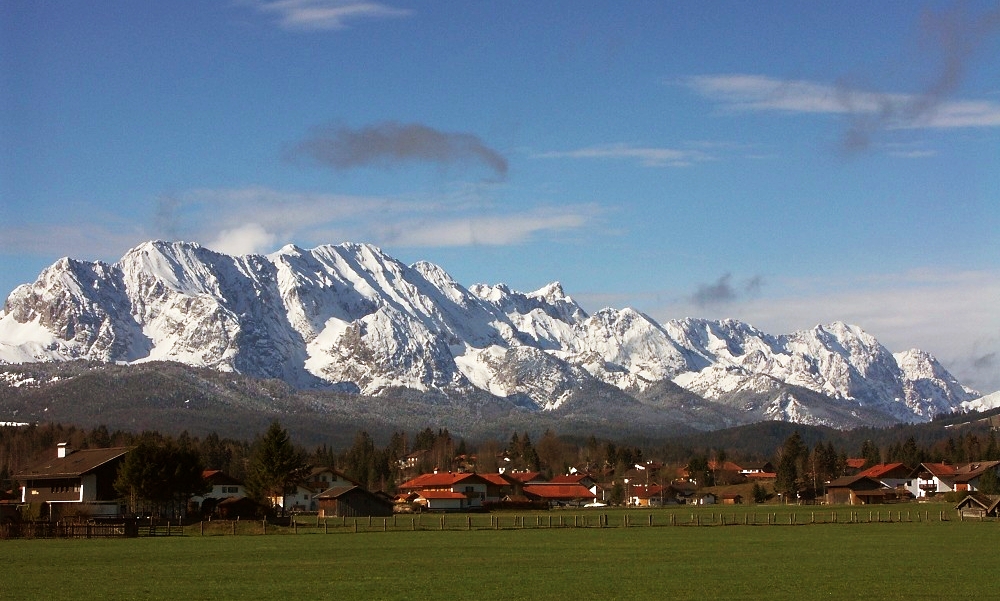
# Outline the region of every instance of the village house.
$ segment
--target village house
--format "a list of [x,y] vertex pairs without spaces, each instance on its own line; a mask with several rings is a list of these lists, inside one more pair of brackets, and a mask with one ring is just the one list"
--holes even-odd
[[956,491],[976,492],[979,488],[979,479],[986,471],[991,470],[1000,476],[1000,461],[978,461],[954,464],[946,463],[923,463],[911,473],[914,483],[910,490],[918,498]]
[[859,473],[858,475],[872,478],[878,481],[886,488],[905,488],[916,496],[915,492],[911,488],[913,485],[913,469],[902,463],[897,462],[885,464],[877,464]]
[[489,487],[496,485],[485,478],[475,473],[440,472],[420,475],[400,485],[398,490],[403,493],[413,492],[419,495],[414,502],[431,510],[458,511],[482,508]]
[[628,497],[625,503],[630,506],[641,507],[659,507],[678,504],[678,492],[669,485],[662,485],[652,484],[650,485],[641,484],[628,487]]
[[[188,501],[188,513],[193,514],[200,513],[205,516],[214,514],[220,502],[226,499],[241,499],[246,497],[246,491],[243,482],[231,476],[220,470],[204,470],[201,477],[211,486],[210,490],[202,495],[192,496]],[[227,506],[232,507],[232,502]]]
[[315,496],[318,505],[319,517],[384,517],[391,516],[393,512],[393,502],[358,485],[338,486],[330,488]]
[[893,503],[908,500],[912,498],[909,492],[904,488],[890,488],[885,486],[878,480],[869,476],[859,474],[851,476],[845,476],[826,483],[826,502],[832,504],[840,504],[859,505]]
[[605,490],[590,473],[577,472],[572,474],[555,476],[549,481],[549,484],[576,484],[587,488],[595,498],[602,502],[605,501]]
[[776,478],[776,469],[770,461],[749,461],[736,464],[739,468],[738,472],[749,479],[772,479]]
[[358,486],[359,483],[333,468],[325,467],[316,467],[311,470],[302,481],[280,495],[274,495],[269,498],[272,506],[289,512],[315,512],[319,510],[319,504],[316,495],[327,489],[337,487]]
[[131,448],[121,447],[101,449],[73,450],[64,443],[59,443],[55,452],[14,475],[14,479],[22,483],[20,503],[43,504],[42,517],[52,519],[69,516],[90,517],[118,517],[124,512],[114,487],[120,465]]
[[309,473],[304,480],[304,484],[308,487],[315,490],[323,491],[329,488],[355,486],[360,486],[359,482],[351,478],[345,474],[335,469],[328,467],[314,467]]

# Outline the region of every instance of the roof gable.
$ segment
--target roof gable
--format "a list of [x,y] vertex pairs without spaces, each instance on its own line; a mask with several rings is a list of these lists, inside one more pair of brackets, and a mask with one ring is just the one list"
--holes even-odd
[[130,451],[133,447],[116,447],[112,448],[77,450],[64,457],[49,457],[33,464],[20,473],[14,474],[14,477],[20,480],[39,479],[50,479],[82,476],[111,461],[118,459]]

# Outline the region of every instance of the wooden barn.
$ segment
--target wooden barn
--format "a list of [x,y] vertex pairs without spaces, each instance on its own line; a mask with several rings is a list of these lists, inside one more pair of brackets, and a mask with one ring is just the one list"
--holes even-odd
[[320,517],[387,517],[393,514],[393,503],[381,496],[375,494],[359,486],[332,487],[314,497],[318,502]]
[[965,497],[956,507],[956,509],[962,517],[979,518],[990,516],[997,517],[1000,513],[1000,496],[992,495],[987,495],[982,493],[974,492]]

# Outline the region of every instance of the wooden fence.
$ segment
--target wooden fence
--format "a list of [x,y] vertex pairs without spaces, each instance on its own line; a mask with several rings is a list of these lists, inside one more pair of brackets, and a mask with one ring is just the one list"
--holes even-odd
[[0,539],[25,538],[54,538],[77,539],[108,538],[132,538],[138,536],[138,527],[134,521],[117,523],[72,523],[40,521],[36,522],[17,522],[0,525]]

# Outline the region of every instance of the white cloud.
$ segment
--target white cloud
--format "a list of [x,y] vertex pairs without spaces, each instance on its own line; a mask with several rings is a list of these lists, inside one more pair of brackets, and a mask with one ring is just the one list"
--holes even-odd
[[538,234],[580,229],[589,226],[600,211],[595,205],[575,205],[535,208],[525,211],[502,211],[481,196],[475,201],[476,191],[462,188],[455,195],[439,200],[411,199],[286,192],[263,187],[251,187],[240,189],[200,189],[178,196],[163,199],[160,213],[167,228],[180,238],[201,242],[207,246],[240,254],[266,251],[271,244],[293,242],[306,245],[338,242],[348,239],[386,245],[417,247],[446,247],[476,245],[515,245],[525,243]]
[[569,206],[548,210],[536,210],[525,213],[502,215],[474,215],[425,224],[413,222],[396,224],[384,229],[379,237],[386,243],[410,247],[434,247],[483,245],[502,246],[520,244],[529,240],[532,236],[544,232],[549,233],[585,227],[591,221],[596,210],[592,207],[582,206]]
[[364,19],[379,19],[405,17],[413,13],[409,10],[395,8],[376,2],[341,0],[276,0],[257,4],[259,12],[275,15],[281,27],[288,29],[311,30],[333,30],[345,28],[348,21]]
[[683,300],[661,307],[652,313],[658,320],[690,316],[713,318],[733,317],[750,323],[770,333],[786,333],[836,321],[842,321],[858,325],[879,339],[889,350],[896,352],[918,348],[934,354],[961,382],[985,392],[1000,389],[1000,313],[996,310],[1000,299],[1000,272],[974,271],[953,273],[935,270],[918,270],[899,274],[886,274],[835,281],[825,278],[813,280],[775,280],[769,277],[768,294],[761,297],[719,306],[700,307]]
[[1000,103],[989,101],[948,101],[928,102],[924,95],[870,92],[843,86],[749,74],[699,75],[684,81],[685,85],[700,95],[733,111],[779,111],[795,113],[836,114],[874,117],[888,128],[929,128],[1000,127]]
[[712,160],[711,156],[701,150],[637,146],[626,144],[611,144],[594,146],[568,151],[552,151],[534,155],[539,158],[607,159],[637,159],[643,166],[652,167],[686,167],[698,162]]
[[233,255],[243,255],[257,253],[265,253],[273,249],[276,239],[275,235],[266,231],[262,226],[256,223],[249,223],[237,228],[221,231],[215,240],[208,242],[206,246],[222,253]]

